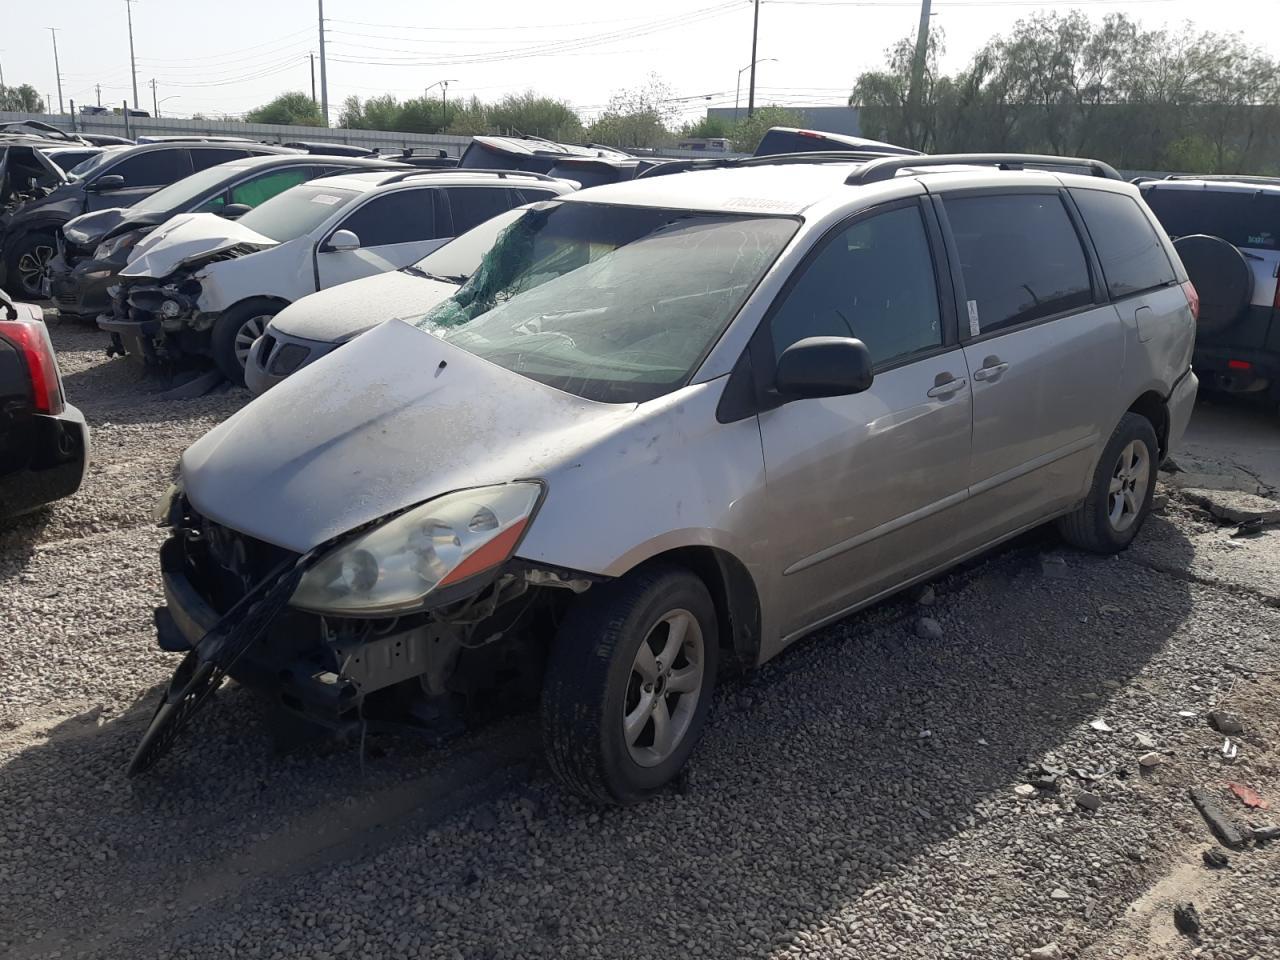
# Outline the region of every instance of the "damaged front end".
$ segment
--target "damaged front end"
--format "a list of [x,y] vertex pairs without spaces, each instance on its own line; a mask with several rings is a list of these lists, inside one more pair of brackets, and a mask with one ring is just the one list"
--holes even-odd
[[[584,591],[598,578],[512,559],[524,523],[502,527],[502,520],[482,505],[466,523],[499,531],[466,557],[445,529],[456,520],[441,506],[439,518],[417,516],[413,509],[302,555],[244,535],[200,515],[176,486],[160,508],[171,535],[160,549],[166,604],[155,611],[160,648],[185,654],[128,769],[131,776],[148,770],[171,746],[188,719],[227,676],[268,694],[281,709],[341,736],[370,727],[414,729],[439,742],[461,732],[468,723],[534,703],[539,688],[548,641],[573,594]],[[318,603],[340,609],[356,590],[380,576],[397,588],[413,580],[430,582],[427,601],[388,595],[385,612],[343,614],[305,609]],[[413,561],[406,567],[403,554],[372,554],[363,543],[410,519]]]
[[110,311],[99,316],[98,327],[112,335],[111,353],[131,356],[147,365],[176,366],[188,357],[207,354],[207,332],[216,318],[200,312],[197,302],[201,292],[200,282],[188,273],[182,272],[158,281],[142,280],[118,283],[107,289],[111,299]]

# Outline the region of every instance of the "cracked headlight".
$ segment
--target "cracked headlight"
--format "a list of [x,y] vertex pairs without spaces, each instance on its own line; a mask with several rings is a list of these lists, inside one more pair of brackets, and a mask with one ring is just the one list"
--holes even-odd
[[324,614],[367,616],[399,613],[417,609],[431,592],[492,572],[512,555],[530,521],[544,488],[537,482],[517,482],[454,492],[410,509],[327,553],[304,574],[289,603],[294,607]]
[[130,231],[99,244],[93,253],[93,259],[98,260],[108,259],[118,253],[126,252],[132,249],[145,234],[139,231]]

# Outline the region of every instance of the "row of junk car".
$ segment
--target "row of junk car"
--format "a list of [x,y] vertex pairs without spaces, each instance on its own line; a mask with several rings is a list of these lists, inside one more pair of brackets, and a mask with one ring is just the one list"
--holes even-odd
[[[751,158],[664,159],[524,137],[476,137],[458,159],[410,153],[388,157],[336,145],[185,137],[101,147],[32,125],[0,135],[3,284],[21,301],[51,298],[60,314],[98,325],[108,350],[185,384],[222,377],[257,397],[190,447],[157,507],[165,603],[154,614],[158,647],[181,658],[127,769],[150,770],[226,678],[267,691],[274,708],[362,744],[367,730],[414,730],[440,741],[485,718],[537,704],[548,762],[567,788],[601,803],[634,803],[678,775],[702,735],[719,671],[757,666],[814,630],[1039,524],[1055,520],[1068,543],[1105,554],[1127,548],[1150,510],[1157,466],[1180,441],[1198,388],[1191,365],[1200,299],[1173,244],[1136,188],[1099,160],[999,154],[932,156],[874,141],[775,127]],[[0,456],[27,449],[31,480],[21,507],[75,490],[88,440],[82,417],[65,402],[39,306],[6,301],[0,321],[0,379],[25,365],[40,429],[0,436]]]

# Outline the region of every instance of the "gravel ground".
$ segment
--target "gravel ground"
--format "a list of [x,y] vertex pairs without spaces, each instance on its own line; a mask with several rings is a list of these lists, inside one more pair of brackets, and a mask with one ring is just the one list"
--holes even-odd
[[[81,494],[0,534],[0,842],[0,955],[8,957],[696,957],[1009,958],[1038,957],[1271,960],[1280,954],[1280,842],[1231,852],[1229,868],[1210,871],[1200,857],[1216,845],[1186,791],[1205,785],[1239,823],[1280,823],[1280,608],[1274,581],[1280,530],[1240,542],[1175,495],[1123,558],[1101,559],[1066,550],[1049,534],[1036,535],[936,582],[931,606],[900,598],[821,632],[750,677],[727,682],[716,698],[708,733],[680,787],[638,808],[600,811],[562,793],[543,766],[530,717],[499,722],[438,750],[412,740],[304,744],[273,751],[281,720],[243,689],[226,688],[195,724],[182,748],[142,781],[126,781],[121,772],[174,659],[154,651],[149,620],[159,594],[150,511],[181,448],[248,399],[241,390],[180,403],[152,399],[124,362],[104,360],[98,333],[53,323],[70,397],[93,425],[96,463]],[[1205,716],[1217,708],[1237,713],[1245,725],[1232,762]],[[1198,941],[1174,929],[1173,906],[1194,901],[1203,923]],[[1229,781],[1253,786],[1277,809],[1251,812],[1224,789]],[[920,616],[937,620],[941,636],[917,637]]]

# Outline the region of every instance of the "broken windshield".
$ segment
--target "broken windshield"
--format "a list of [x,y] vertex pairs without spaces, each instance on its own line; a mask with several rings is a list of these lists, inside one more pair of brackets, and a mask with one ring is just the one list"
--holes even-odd
[[733,216],[672,209],[631,207],[573,202],[528,211],[502,233],[467,282],[451,297],[414,322],[419,328],[514,372],[588,399],[610,402],[643,402],[683,385],[797,229],[798,223],[790,218]]

